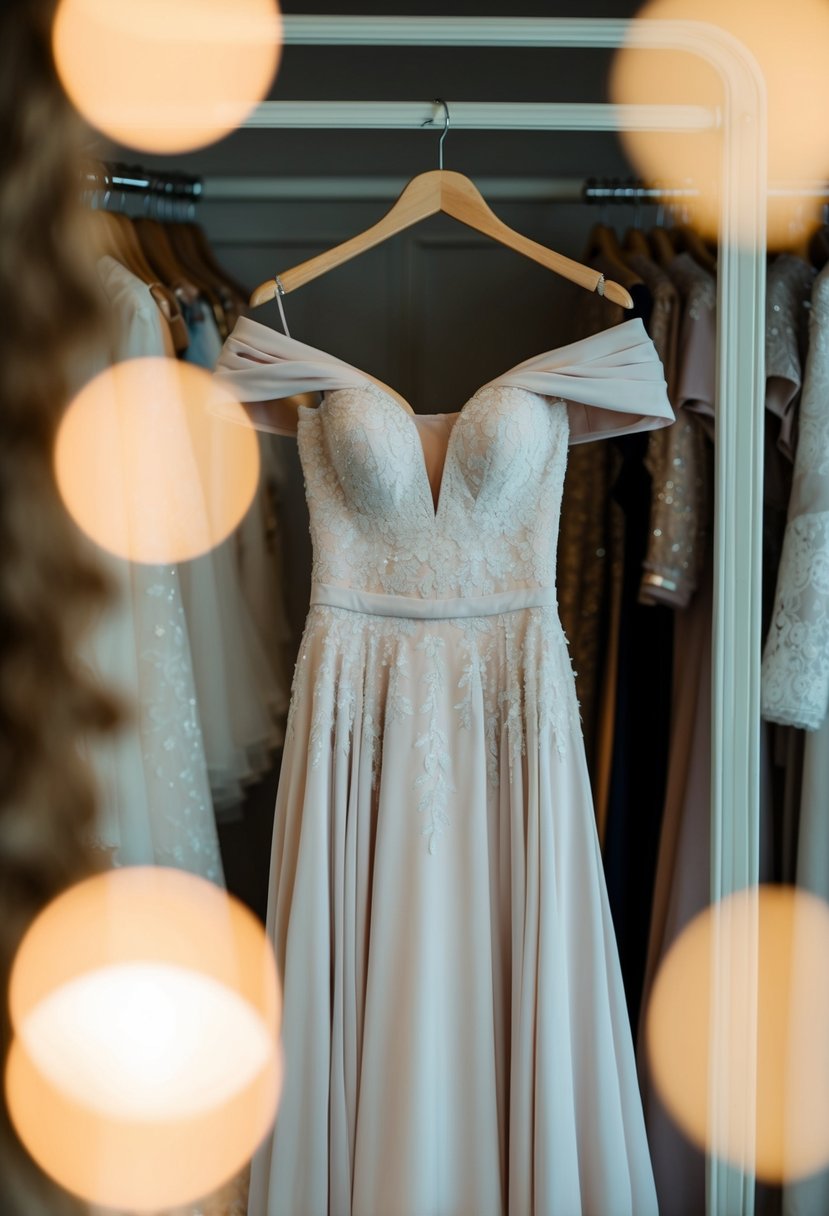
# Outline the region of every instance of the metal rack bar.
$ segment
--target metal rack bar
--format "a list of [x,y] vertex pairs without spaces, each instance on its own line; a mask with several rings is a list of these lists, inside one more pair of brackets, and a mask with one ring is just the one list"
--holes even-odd
[[[258,202],[309,199],[341,202],[345,200],[391,201],[400,194],[409,179],[402,177],[370,176],[246,176],[216,175],[203,178],[203,196],[206,201]],[[546,201],[564,203],[576,203],[592,200],[622,205],[640,203],[646,206],[693,200],[699,197],[699,190],[692,185],[660,186],[654,184],[624,185],[587,184],[583,178],[509,177],[475,177],[475,183],[490,201]],[[796,198],[829,200],[829,185],[821,183],[805,183],[800,186],[770,186],[766,192],[767,198]]]
[[[616,105],[608,103],[457,102],[449,100],[453,129],[480,130],[599,131],[637,130],[693,132],[712,129],[720,124],[719,112],[702,106],[688,105]],[[259,104],[242,124],[249,129],[422,129],[432,133],[437,111],[432,102],[319,101],[291,101],[269,100]]]
[[203,185],[202,178],[174,171],[148,170],[140,166],[117,163],[93,161],[82,168],[80,178],[82,188],[89,191],[114,191],[120,194],[132,194],[155,195],[170,199],[195,201],[202,195]]

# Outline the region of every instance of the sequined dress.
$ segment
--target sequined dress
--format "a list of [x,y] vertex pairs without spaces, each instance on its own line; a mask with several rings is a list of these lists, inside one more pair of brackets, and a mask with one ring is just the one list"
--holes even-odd
[[267,425],[267,402],[313,389],[324,394],[320,408],[300,407],[298,431],[315,551],[311,603],[296,672],[275,817],[268,924],[284,985],[285,1084],[275,1132],[254,1160],[249,1215],[518,1216],[651,1216],[656,1202],[615,941],[606,897],[570,661],[556,606],[555,548],[568,444],[672,421],[659,359],[639,320],[528,360],[478,390],[447,424],[445,460],[434,496],[419,421],[365,372],[244,318],[226,343],[216,374]]

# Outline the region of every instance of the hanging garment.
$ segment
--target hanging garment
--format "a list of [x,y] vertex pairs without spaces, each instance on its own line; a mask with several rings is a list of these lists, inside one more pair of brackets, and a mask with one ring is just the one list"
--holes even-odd
[[216,374],[242,402],[264,403],[314,388],[325,393],[320,409],[300,408],[298,428],[314,541],[314,586],[294,686],[276,810],[268,923],[283,981],[284,1088],[274,1136],[254,1159],[250,1216],[501,1214],[648,1216],[656,1205],[616,949],[604,886],[570,662],[555,605],[555,540],[568,444],[665,424],[672,420],[660,364],[639,320],[522,363],[475,392],[453,423],[435,499],[418,421],[364,373],[320,351],[242,318],[226,345]]
[[271,768],[273,750],[282,743],[282,731],[278,721],[282,695],[242,594],[236,560],[235,543],[232,538],[180,567],[181,590],[193,658],[193,669],[205,743],[211,792],[217,817],[223,819],[235,817],[244,798],[243,787]]
[[[775,258],[767,271],[766,310],[766,390],[764,422],[762,637],[767,638],[773,613],[791,492],[799,403],[808,346],[808,321],[815,270],[802,259],[785,253]],[[797,839],[800,814],[803,749],[803,733],[792,726],[761,721],[762,774],[761,779],[762,814],[774,825],[774,880],[789,883],[797,882]]]
[[[254,668],[260,673],[259,701],[267,707],[266,714],[269,724],[262,739],[265,745],[248,752],[250,759],[246,779],[256,776],[271,764],[270,752],[282,744],[289,701],[291,660],[287,662],[290,635],[284,603],[284,565],[278,517],[274,501],[274,438],[260,433],[258,437],[260,460],[260,476],[253,502],[235,531],[232,543],[245,605],[244,622],[238,629],[252,635]],[[201,298],[183,309],[190,339],[185,360],[212,372],[221,353],[222,341],[209,303]]]
[[[812,288],[809,327],[810,338],[801,401],[792,493],[772,624],[764,655],[762,692],[764,715],[801,721],[810,728],[802,736],[803,750],[799,824],[797,844],[797,885],[825,900],[829,899],[829,720],[826,708],[827,621],[829,612],[829,428],[829,268],[822,269]],[[829,1170],[824,1170],[803,1181],[785,1184],[783,1204],[784,1216],[823,1216],[829,1209]]]
[[[609,623],[608,656],[616,655],[613,664],[606,663],[603,682],[605,703],[614,705],[606,733],[608,744],[606,777],[599,785],[599,795],[605,790],[603,856],[609,898],[620,957],[631,1025],[636,1027],[643,980],[654,875],[664,797],[671,685],[672,614],[663,607],[644,606],[639,602],[643,567],[649,542],[655,492],[646,454],[656,440],[673,435],[674,426],[617,440],[621,464],[610,494],[620,522],[619,579]],[[676,326],[676,292],[665,274],[643,257],[636,266],[630,254],[626,259],[641,278],[640,294],[648,291],[648,328],[664,370],[672,331]]]
[[765,645],[762,670],[762,712],[766,719],[815,731],[825,719],[829,705],[829,483],[829,461],[827,454],[829,365],[824,351],[829,343],[829,269],[824,269],[814,283],[810,321],[810,347],[800,411],[793,484],[771,625]]
[[777,578],[783,547],[789,503],[791,497],[793,464],[796,445],[796,421],[808,348],[808,332],[812,290],[816,271],[799,257],[783,254],[774,259],[767,271],[765,365],[766,377],[764,465],[763,591],[762,614],[763,637],[767,636],[773,610]]
[[677,421],[672,427],[650,433],[645,464],[652,479],[650,525],[639,598],[642,603],[684,607],[689,603],[697,584],[701,563],[701,528],[705,521],[710,488],[706,483],[703,438],[698,420],[676,405],[677,350],[682,309],[677,289],[666,272],[641,254],[628,254],[628,260],[651,290],[654,301],[650,333],[665,370],[669,396],[677,412]]
[[[575,672],[586,756],[591,779],[600,841],[603,842],[612,755],[615,708],[618,623],[623,572],[624,525],[620,510],[610,496],[622,459],[613,443],[579,445],[570,453],[564,486],[558,543],[557,582],[560,618],[567,638]],[[570,341],[578,341],[623,322],[626,310],[582,289],[572,293]],[[634,315],[644,318],[650,314],[651,296],[636,275],[631,275],[624,283],[634,299]],[[591,260],[590,266],[612,280],[620,273],[619,265],[600,256]]]
[[[296,651],[290,649],[290,633],[285,606],[285,565],[276,501],[275,437],[259,433],[260,476],[253,502],[235,531],[233,543],[242,591],[254,632],[256,653],[265,656],[260,699],[268,705],[268,716],[275,721],[267,733],[267,751],[282,744],[289,701],[290,675]],[[222,349],[222,340],[209,302],[201,298],[183,309],[190,339],[184,360],[213,371]]]
[[697,413],[710,439],[714,438],[714,414],[717,286],[715,278],[689,255],[683,253],[674,258],[667,268],[669,276],[679,292],[682,302],[682,314],[679,328],[677,362],[676,406]]
[[[687,608],[675,610],[673,689],[666,795],[659,842],[638,1038],[641,1087],[661,1216],[696,1216],[705,1211],[705,1156],[682,1135],[661,1102],[649,1070],[645,1042],[645,1015],[655,976],[667,952],[691,919],[708,905],[710,889],[711,627],[713,596],[713,542],[707,518],[698,522],[703,550],[698,583]],[[713,433],[715,400],[716,282],[687,255],[678,255],[667,269],[682,301],[674,405],[677,411],[692,410]],[[714,455],[707,443],[709,463]]]
[[[83,648],[83,657],[103,684],[121,695],[134,715],[113,739],[93,746],[91,758],[98,783],[100,809],[95,841],[120,864],[165,864],[187,869],[222,884],[223,876],[206,768],[204,744],[196,701],[191,654],[177,567],[132,563],[96,549],[96,555],[116,585],[116,601],[101,614]],[[170,337],[148,287],[112,257],[103,257],[97,267],[112,314],[116,360],[167,354]],[[108,433],[96,433],[102,461],[123,446],[114,411]],[[154,411],[168,404],[147,402],[147,434],[152,435]],[[100,510],[111,515],[117,504],[101,503]]]
[[647,435],[631,435],[620,441],[623,461],[611,494],[623,516],[623,569],[617,621],[617,665],[612,675],[615,686],[615,711],[612,726],[612,760],[608,787],[603,853],[605,875],[632,1028],[636,1028],[644,976],[653,887],[665,795],[670,719],[674,620],[672,610],[662,605],[641,604],[639,596],[652,506],[652,484],[646,465]]
[[[214,811],[221,822],[240,816],[245,787],[270,769],[274,750],[282,744],[287,697],[286,679],[281,674],[281,654],[268,650],[251,615],[238,565],[238,538],[235,534],[205,554],[180,565],[180,580],[190,639]],[[182,306],[189,336],[185,360],[212,371],[222,347],[213,314],[202,299]],[[261,517],[262,478],[246,518],[250,550],[266,545],[265,531],[256,529]],[[280,598],[274,598],[274,615],[278,614]],[[279,663],[280,677],[274,674]]]
[[189,342],[183,356],[185,361],[212,371],[221,353],[222,342],[216,322],[208,302],[199,296],[194,300],[182,304],[183,317],[188,331]]
[[260,433],[258,437],[260,454],[260,479],[252,504],[235,533],[236,558],[241,587],[256,636],[267,659],[270,675],[269,712],[274,725],[272,744],[282,745],[290,698],[290,676],[296,657],[286,611],[287,567],[284,552],[284,540],[278,507],[278,470],[276,446],[280,441],[276,436]]

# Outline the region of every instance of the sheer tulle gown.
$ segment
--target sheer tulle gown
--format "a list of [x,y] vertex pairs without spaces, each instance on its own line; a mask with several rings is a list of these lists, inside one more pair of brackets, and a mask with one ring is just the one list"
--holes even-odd
[[276,1128],[253,1162],[250,1216],[431,1216],[551,1213],[560,1216],[648,1216],[656,1205],[625,1003],[602,872],[571,667],[555,604],[555,543],[568,443],[666,424],[672,419],[658,358],[638,320],[527,361],[477,391],[451,423],[436,504],[418,422],[366,374],[317,350],[244,318],[226,343],[217,374],[267,427],[270,401],[310,389],[324,393],[320,408],[300,407],[298,432],[315,548],[312,601],[296,671],[276,812],[268,925],[283,979],[285,1082]]

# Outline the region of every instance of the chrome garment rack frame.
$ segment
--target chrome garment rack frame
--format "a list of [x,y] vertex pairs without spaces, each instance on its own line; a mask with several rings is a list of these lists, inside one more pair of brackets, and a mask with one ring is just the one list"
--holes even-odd
[[[624,129],[687,131],[718,129],[721,135],[720,246],[718,277],[716,498],[715,573],[712,689],[711,901],[756,883],[759,875],[759,693],[763,414],[765,383],[764,363],[766,158],[766,85],[755,60],[743,45],[718,27],[695,21],[432,17],[342,17],[325,15],[284,18],[286,45],[516,47],[534,48],[679,50],[699,57],[717,72],[722,85],[722,104],[713,110],[691,105],[638,105],[450,102],[452,128],[608,131]],[[710,1125],[716,1136],[725,1119],[722,1099],[752,1076],[756,1037],[756,998],[733,999],[727,983],[735,950],[756,962],[756,932],[738,946],[725,935],[717,942],[712,978],[714,1027],[721,1025],[723,1014],[739,1019],[748,1065],[729,1056],[726,1035],[715,1035],[712,1052]],[[423,102],[267,102],[260,104],[245,125],[254,128],[418,128],[425,122],[439,123],[438,108]],[[747,1103],[745,1151],[733,1166],[709,1156],[707,1207],[709,1216],[754,1216],[753,1102]]]

